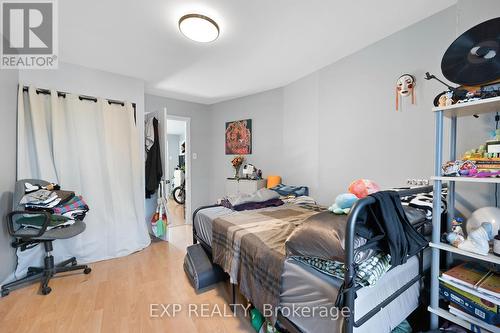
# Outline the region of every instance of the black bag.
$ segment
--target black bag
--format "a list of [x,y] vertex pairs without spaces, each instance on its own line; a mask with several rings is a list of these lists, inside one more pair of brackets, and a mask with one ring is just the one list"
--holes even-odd
[[184,269],[193,287],[198,291],[221,281],[225,280],[227,276],[221,268],[217,265],[213,264],[200,244],[195,244],[187,247],[187,252],[184,261]]

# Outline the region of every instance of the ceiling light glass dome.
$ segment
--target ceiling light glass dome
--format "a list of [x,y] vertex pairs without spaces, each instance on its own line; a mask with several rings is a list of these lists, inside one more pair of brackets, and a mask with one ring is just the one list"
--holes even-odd
[[203,15],[197,14],[187,14],[180,18],[179,23],[179,29],[183,35],[192,40],[198,42],[206,43],[211,42],[217,39],[219,35],[219,27],[215,21],[208,17]]

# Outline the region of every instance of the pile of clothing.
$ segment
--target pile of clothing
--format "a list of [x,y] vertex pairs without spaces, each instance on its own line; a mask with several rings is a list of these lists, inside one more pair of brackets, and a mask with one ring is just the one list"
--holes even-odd
[[[421,193],[414,195],[403,197],[401,197],[401,202],[403,206],[407,206],[416,208],[421,210],[425,212],[428,220],[432,220],[433,204],[433,191],[428,193]],[[442,214],[447,213],[447,188],[443,188],[441,194],[441,208]]]
[[[60,186],[52,183],[45,186],[35,185],[29,183],[25,183],[25,194],[20,201],[20,205],[24,205],[26,211],[41,212],[46,212],[50,214],[51,220],[47,230],[68,226],[74,224],[76,220],[83,220],[89,210],[89,207],[81,196],[77,196],[74,192],[70,191],[61,190]],[[26,214],[16,222],[27,228],[41,228],[45,220],[45,214]]]
[[308,188],[304,186],[294,186],[279,184],[277,186],[270,189],[266,188],[262,188],[251,194],[241,194],[233,196],[227,196],[217,201],[220,205],[235,211],[253,210],[271,207],[277,207],[285,204],[292,205],[316,206],[316,201],[312,198],[308,196]]
[[252,210],[270,207],[275,207],[280,206],[285,203],[279,198],[280,196],[277,192],[270,190],[266,188],[262,188],[252,194],[242,194],[234,196],[229,196],[221,199],[220,204],[225,207],[237,211]]

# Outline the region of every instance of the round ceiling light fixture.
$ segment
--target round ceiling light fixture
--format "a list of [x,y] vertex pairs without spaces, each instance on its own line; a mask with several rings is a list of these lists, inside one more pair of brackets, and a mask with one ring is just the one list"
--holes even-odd
[[211,42],[217,39],[219,35],[219,27],[216,22],[212,19],[206,16],[199,14],[188,14],[183,16],[179,20],[179,29],[183,35],[192,40],[199,42],[206,43]]

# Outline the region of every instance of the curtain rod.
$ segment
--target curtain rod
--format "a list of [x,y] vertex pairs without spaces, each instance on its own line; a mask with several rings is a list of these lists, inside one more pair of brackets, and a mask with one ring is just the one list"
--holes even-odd
[[[97,102],[97,98],[92,96],[82,95],[78,96],[80,100],[87,100]],[[109,104],[116,104],[124,106],[126,102],[122,101],[115,100],[109,99],[105,99],[107,100]],[[48,89],[46,89],[36,88],[36,91],[39,95],[39,93],[48,95],[52,92]],[[59,91],[57,91],[59,97],[63,97],[63,98],[70,93]],[[28,91],[29,87],[27,86],[23,86],[23,91]],[[136,104],[132,102],[132,105],[134,109],[136,108]]]
[[[90,101],[97,102],[97,98],[95,97],[83,95],[78,96],[80,100],[86,100]],[[38,94],[42,93],[40,94],[50,95],[51,91],[48,89],[36,88],[36,93]],[[123,101],[114,100],[110,99],[106,99],[109,104],[115,104],[123,106],[125,105],[125,102]],[[67,92],[57,91],[58,96],[61,97],[65,98],[68,93]],[[136,122],[136,103],[132,103],[133,108],[134,112],[134,119]],[[27,92],[29,88],[28,86],[23,86],[23,92]]]

